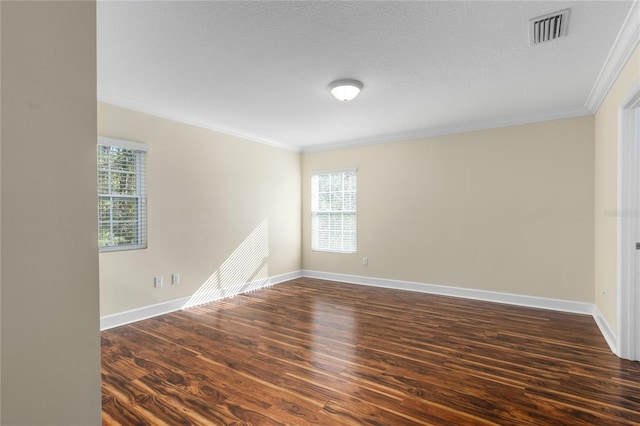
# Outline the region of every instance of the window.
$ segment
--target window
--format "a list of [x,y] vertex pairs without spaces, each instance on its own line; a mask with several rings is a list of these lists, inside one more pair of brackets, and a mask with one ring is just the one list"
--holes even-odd
[[319,251],[350,253],[356,253],[356,201],[357,173],[356,169],[346,169],[312,173],[312,189],[311,193],[312,211],[312,249]]
[[98,195],[99,245],[100,251],[108,251],[147,248],[146,230],[146,201],[145,172],[146,154],[149,147],[145,144],[109,138],[99,137],[97,150],[98,172]]

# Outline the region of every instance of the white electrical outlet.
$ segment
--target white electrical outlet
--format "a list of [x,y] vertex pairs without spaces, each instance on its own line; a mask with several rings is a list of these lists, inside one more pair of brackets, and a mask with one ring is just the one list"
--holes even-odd
[[175,273],[173,274],[172,275],[172,284],[179,284],[180,282],[180,275],[179,273]]
[[154,279],[154,286],[155,288],[159,288],[163,286],[163,277],[161,276],[155,276]]
[[367,257],[363,257],[362,260],[362,265],[367,266],[368,266],[368,259]]

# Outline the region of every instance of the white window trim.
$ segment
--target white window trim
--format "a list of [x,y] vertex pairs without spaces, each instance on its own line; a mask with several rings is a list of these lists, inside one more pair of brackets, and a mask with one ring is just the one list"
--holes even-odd
[[[97,141],[97,146],[108,146],[147,153],[148,153],[150,149],[149,145],[144,143],[120,139],[102,136],[98,136]],[[146,249],[148,245],[148,239],[147,230],[141,231],[145,233],[144,244],[136,244],[112,246],[99,247],[99,253],[142,249]],[[146,183],[144,183],[145,189],[141,202],[144,204],[144,210],[139,214],[145,218],[138,221],[138,227],[147,227]],[[139,179],[137,182],[139,193],[142,183]],[[146,166],[144,172],[146,174]]]
[[311,192],[311,249],[313,252],[326,253],[351,254],[357,253],[357,182],[356,185],[356,207],[355,211],[356,223],[356,227],[355,245],[354,250],[346,250],[326,249],[314,248],[313,241],[313,218],[316,214],[313,203],[314,202],[313,197],[314,190],[313,185],[313,177],[318,175],[325,174],[352,172],[357,174],[358,169],[355,167],[349,167],[347,168],[340,168],[320,170],[312,170],[310,174]]
[[312,170],[310,173],[311,176],[319,174],[326,174],[344,172],[353,172],[357,173],[358,171],[359,170],[355,167],[350,167],[348,168],[339,168],[323,170]]
[[102,136],[98,136],[98,145],[105,146],[113,146],[124,149],[148,152],[150,148],[148,144],[120,139]]

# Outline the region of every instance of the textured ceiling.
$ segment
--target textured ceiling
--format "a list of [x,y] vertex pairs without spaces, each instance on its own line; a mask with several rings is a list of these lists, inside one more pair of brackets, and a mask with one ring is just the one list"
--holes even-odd
[[[628,1],[529,1],[331,2],[299,1],[277,2],[107,1],[98,3],[98,96],[100,100],[264,142],[295,149],[309,150],[408,138],[550,118],[589,114],[586,103],[632,4]],[[529,47],[528,19],[571,7],[568,37],[546,44]],[[335,100],[326,88],[331,81],[342,78],[355,78],[365,83],[360,96],[348,104]]]

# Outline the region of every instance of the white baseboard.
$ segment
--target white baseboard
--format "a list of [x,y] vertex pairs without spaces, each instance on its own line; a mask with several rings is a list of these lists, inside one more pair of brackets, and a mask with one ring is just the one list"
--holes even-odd
[[176,299],[126,311],[101,317],[100,320],[100,327],[101,331],[149,318],[180,310],[190,299],[190,297],[184,297],[182,298]]
[[464,288],[385,279],[351,275],[339,274],[307,270],[302,270],[303,277],[315,278],[394,289],[405,290],[486,301],[566,312],[593,315],[594,305],[589,303],[522,295]]
[[[100,330],[105,330],[116,327],[183,309],[188,305],[192,304],[192,296],[189,296],[176,299],[105,316],[100,318]],[[228,288],[215,294],[208,294],[202,295],[200,300],[213,301],[270,286],[293,279],[302,277],[302,270],[296,270],[291,272],[270,277],[270,278]]]
[[592,314],[594,319],[602,334],[605,340],[609,346],[612,352],[618,356],[620,356],[618,352],[616,335],[613,331],[604,317],[599,310],[596,305],[594,305]]
[[288,273],[277,275],[271,277],[271,284],[273,285],[298,278],[299,278],[303,277],[302,270],[297,270]]
[[616,335],[602,315],[595,304],[514,294],[471,289],[404,281],[375,278],[307,270],[303,270],[301,274],[305,277],[372,286],[442,295],[523,306],[565,312],[591,315],[612,352],[618,356]]
[[[603,336],[613,353],[617,354],[617,344],[615,334],[595,305],[589,303],[489,291],[420,283],[416,282],[394,280],[307,270],[297,270],[287,273],[273,276],[261,283],[259,287],[252,287],[242,286],[243,291],[232,294],[224,294],[228,297],[302,277],[315,278],[348,283],[427,293],[507,304],[574,313],[592,315]],[[160,303],[101,317],[100,322],[100,329],[105,330],[160,315],[183,309],[190,301],[192,297],[184,297]]]

